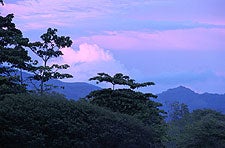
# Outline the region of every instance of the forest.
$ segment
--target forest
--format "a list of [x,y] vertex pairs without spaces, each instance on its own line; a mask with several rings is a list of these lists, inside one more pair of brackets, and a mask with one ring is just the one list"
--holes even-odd
[[[49,61],[64,55],[59,49],[72,46],[72,40],[67,36],[57,36],[57,29],[50,28],[40,36],[41,41],[31,42],[28,38],[24,37],[22,31],[16,28],[16,24],[13,23],[14,14],[9,14],[5,16],[0,15],[0,147],[91,147],[150,147],[154,148],[166,147],[170,148],[197,147],[208,148],[215,147],[225,147],[225,115],[219,112],[208,109],[198,109],[190,112],[187,105],[177,102],[171,105],[172,110],[169,114],[159,108],[163,105],[156,102],[157,96],[151,93],[146,93],[140,92],[138,88],[152,86],[156,84],[153,82],[148,82],[140,83],[126,75],[118,73],[112,76],[103,72],[89,79],[98,83],[109,83],[112,87],[93,91],[85,97],[81,98],[77,101],[68,99],[61,94],[51,91],[53,87],[60,87],[45,83],[52,79],[62,79],[74,77],[70,74],[60,72],[69,68],[69,64],[51,64]],[[32,74],[29,78],[28,82],[23,79],[23,71]],[[34,91],[27,89],[27,83],[32,83],[35,87]],[[30,56],[28,51],[32,51],[36,55],[36,59]],[[170,116],[170,120],[166,120],[166,116]],[[122,88],[117,86],[123,86]]]

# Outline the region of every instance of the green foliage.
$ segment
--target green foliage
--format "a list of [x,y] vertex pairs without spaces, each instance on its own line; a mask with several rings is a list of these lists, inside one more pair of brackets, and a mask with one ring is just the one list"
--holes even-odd
[[31,70],[35,75],[31,78],[38,81],[40,81],[40,92],[43,93],[44,89],[44,83],[50,80],[51,79],[59,79],[70,78],[73,76],[69,74],[63,74],[57,71],[64,69],[66,69],[70,66],[66,64],[62,65],[55,64],[49,65],[48,64],[49,60],[53,58],[56,58],[64,54],[59,50],[60,48],[69,47],[72,45],[72,41],[70,37],[60,36],[57,35],[57,29],[53,29],[49,28],[45,34],[41,35],[42,42],[38,42],[30,43],[29,46],[32,51],[43,61],[43,65],[39,66],[38,65],[37,60],[33,67],[31,67]]
[[134,117],[139,120],[147,126],[152,129],[152,134],[154,135],[154,139],[153,139],[155,143],[161,143],[165,135],[165,131],[164,120],[163,122],[164,117],[162,115],[164,112],[157,107],[161,106],[161,104],[153,101],[148,98],[151,97],[155,98],[158,97],[150,93],[145,93],[133,91],[132,88],[142,87],[154,84],[155,83],[150,82],[144,83],[136,83],[135,80],[130,79],[129,77],[119,73],[114,75],[113,77],[112,77],[107,74],[103,73],[99,73],[98,76],[92,78],[89,80],[97,80],[97,82],[109,82],[113,84],[113,89],[116,84],[129,86],[131,89],[116,89],[115,90],[110,88],[108,89],[97,90],[90,93],[87,97],[90,102],[91,103],[111,110],[111,111],[129,115]]
[[225,147],[225,133],[222,131],[225,131],[225,115],[220,113],[213,110],[206,109],[200,110],[202,109],[198,109],[187,115],[178,120],[172,121],[170,124],[169,122],[171,135],[173,139],[173,145],[184,148],[185,147],[207,148],[216,147]]
[[133,147],[160,147],[160,144],[152,143],[154,140],[154,136],[151,128],[145,126],[138,120],[129,116],[111,112],[102,108],[92,105],[87,102],[82,100],[78,102],[64,99],[57,95],[53,94],[51,96],[47,95],[43,95],[39,96],[34,94],[22,94],[18,95],[7,95],[0,97],[0,147]]
[[0,90],[2,94],[9,93],[15,93],[20,92],[19,90],[25,91],[25,87],[22,85],[22,81],[21,80],[22,76],[21,74],[19,78],[18,74],[13,73],[19,69],[21,70],[28,70],[29,64],[29,63],[31,59],[28,55],[28,53],[25,49],[28,45],[29,39],[23,37],[22,32],[16,28],[14,23],[12,23],[13,15],[14,14],[8,14],[6,17],[0,16],[0,87],[1,85]]

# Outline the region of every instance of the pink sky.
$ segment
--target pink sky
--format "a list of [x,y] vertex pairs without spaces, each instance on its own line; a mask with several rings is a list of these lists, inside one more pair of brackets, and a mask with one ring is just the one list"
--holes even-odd
[[224,50],[225,42],[222,42],[221,39],[225,38],[225,29],[215,29],[195,28],[197,29],[180,30],[182,29],[176,30],[172,30],[157,32],[145,32],[129,31],[111,32],[107,32],[103,35],[96,35],[85,37],[78,38],[75,42],[78,43],[94,43],[99,45],[107,49],[128,50]]
[[66,62],[71,64],[70,72],[74,75],[73,81],[84,81],[93,76],[98,72],[107,72],[112,74],[118,72],[122,72],[128,74],[138,80],[145,81],[157,81],[156,91],[161,91],[167,88],[182,85],[186,85],[199,91],[205,91],[223,93],[225,92],[225,64],[223,55],[225,54],[225,19],[224,15],[225,5],[225,0],[141,0],[137,1],[123,0],[112,1],[110,0],[97,0],[93,1],[85,0],[11,0],[6,2],[5,6],[0,9],[1,14],[5,15],[9,13],[14,13],[16,26],[23,31],[25,36],[35,40],[39,40],[39,36],[49,27],[57,28],[60,34],[70,36],[74,42],[72,48],[62,49],[65,55],[57,62]]

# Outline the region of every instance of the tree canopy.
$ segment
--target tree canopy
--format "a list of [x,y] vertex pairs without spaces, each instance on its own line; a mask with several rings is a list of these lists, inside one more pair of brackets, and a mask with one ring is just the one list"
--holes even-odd
[[80,101],[76,102],[72,100],[67,100],[57,94],[52,96],[46,95],[39,96],[32,94],[20,94],[18,95],[7,95],[0,99],[0,147],[97,147],[159,147],[161,146],[153,143],[154,135],[152,135],[152,129],[146,126],[138,120],[127,115],[117,114],[91,104],[85,101]]
[[225,131],[225,115],[219,112],[213,110],[207,109],[197,109],[199,110],[195,110],[191,113],[189,113],[179,119],[173,120],[172,121],[168,123],[169,127],[169,134],[172,139],[170,144],[168,145],[173,145],[173,147],[182,147],[180,148],[187,147],[225,147],[225,134],[221,131]]
[[138,83],[136,83],[134,79],[130,79],[130,77],[122,74],[123,73],[117,73],[113,76],[108,75],[110,74],[103,73],[99,73],[97,74],[98,76],[93,77],[88,80],[92,81],[90,80],[95,80],[98,82],[96,83],[103,82],[108,82],[112,84],[113,86],[113,91],[116,84],[117,85],[124,85],[128,86],[132,89],[140,88],[141,87],[145,87],[151,85],[156,85],[152,82]]
[[[139,87],[143,87],[155,84],[152,82],[138,83],[128,77],[120,73],[118,73],[113,76],[111,76],[105,73],[98,73],[98,76],[88,79],[91,80],[97,80],[98,84],[100,82],[108,82],[112,84],[113,84],[113,89],[109,88],[107,89],[97,90],[90,93],[87,97],[87,98],[90,102],[91,103],[111,110],[111,111],[129,115],[134,117],[141,121],[146,125],[152,128],[153,129],[154,141],[156,143],[161,143],[164,135],[163,114],[164,112],[158,108],[162,104],[152,101],[154,100],[148,99],[151,97],[155,98],[158,96],[151,94],[153,93],[143,93],[132,90]],[[116,89],[115,90],[114,85],[126,85],[130,87],[130,89]]]

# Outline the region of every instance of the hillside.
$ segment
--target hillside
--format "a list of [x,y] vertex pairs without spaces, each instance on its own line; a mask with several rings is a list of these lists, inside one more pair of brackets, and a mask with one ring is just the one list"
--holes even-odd
[[214,94],[206,93],[200,94],[195,92],[188,88],[181,86],[179,86],[179,87],[171,89],[169,89],[159,94],[156,95],[158,95],[158,99],[157,100],[162,103],[163,103],[164,107],[162,107],[166,110],[168,110],[170,104],[176,101],[187,104],[190,110],[206,108],[214,109],[215,110],[225,113],[225,94]]
[[[216,94],[206,93],[200,94],[195,92],[190,89],[183,86],[180,86],[176,88],[169,89],[159,94],[157,94],[158,98],[155,100],[163,104],[163,109],[167,111],[169,110],[171,102],[172,103],[178,101],[178,102],[187,104],[190,110],[206,108],[214,109],[215,110],[225,113],[225,94]],[[60,80],[51,80],[47,83],[50,84],[54,84],[54,86],[60,86],[52,90],[62,94],[63,94],[67,97],[65,98],[77,100],[80,98],[84,97],[90,93],[91,91],[101,89],[100,87],[88,83],[82,82],[75,82],[71,83],[59,81]],[[25,79],[31,75],[27,73],[23,73],[24,79]],[[28,88],[30,89],[34,89],[33,85],[29,83]],[[59,87],[64,87],[64,89],[63,89]]]
[[[66,98],[71,99],[78,100],[80,98],[84,97],[90,93],[91,91],[101,89],[100,87],[84,82],[70,82],[72,83],[67,82],[63,82],[59,80],[51,80],[46,83],[49,85],[53,85],[58,87],[54,88],[53,87],[53,91],[55,91],[64,95],[65,95]],[[28,79],[29,76],[30,78],[31,74],[25,73],[23,73],[23,78],[28,85],[28,89],[32,90],[36,90],[35,89],[34,85],[35,84],[37,86],[39,82],[35,81],[32,82],[34,83],[33,85]]]
[[64,87],[64,89],[60,88],[58,88],[52,89],[55,91],[65,95],[67,97],[65,98],[77,100],[80,98],[82,98],[89,94],[91,91],[101,89],[101,88],[91,84],[83,82],[76,82],[70,83],[62,82],[58,80],[53,80],[53,82],[48,82],[55,85]]

